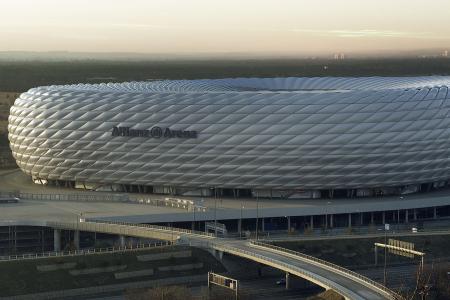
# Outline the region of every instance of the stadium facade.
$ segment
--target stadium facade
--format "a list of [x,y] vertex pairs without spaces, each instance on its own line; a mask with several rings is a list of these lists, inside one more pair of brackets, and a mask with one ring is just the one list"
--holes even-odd
[[450,77],[430,77],[304,78],[248,78],[64,85],[33,88],[22,94],[11,108],[8,128],[11,149],[19,167],[36,182],[59,184],[98,190],[119,190],[190,195],[209,195],[214,191],[276,197],[365,196],[377,194],[401,194],[448,185],[450,177],[450,95],[448,91]]

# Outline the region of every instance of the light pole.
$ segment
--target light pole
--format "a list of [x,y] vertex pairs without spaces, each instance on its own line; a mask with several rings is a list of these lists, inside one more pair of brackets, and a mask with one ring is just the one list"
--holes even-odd
[[[242,227],[243,211],[244,205],[243,201],[244,201],[242,197],[240,207],[240,218],[239,225],[240,223],[239,234],[240,238],[242,238]],[[235,202],[237,197],[236,189],[233,189],[233,194]]]
[[217,198],[216,187],[213,187],[214,193],[214,201],[215,199],[214,204],[214,227],[215,237],[217,237]]
[[196,207],[195,202],[192,207],[193,209],[193,223],[192,230],[195,231],[195,213]]
[[173,222],[171,222],[171,245],[172,247],[174,243],[173,230]]
[[[387,264],[387,247],[384,247],[384,264],[383,281],[385,286],[386,286],[387,278],[386,266]],[[384,239],[384,243],[386,246],[387,238],[387,230],[389,230],[389,224],[386,224],[385,222],[384,227],[385,235]]]
[[325,229],[327,230],[329,226],[328,225],[328,205],[332,203],[329,201],[327,201],[325,208]]
[[259,192],[255,191],[256,195],[256,242],[258,239],[258,231],[259,215],[259,200],[258,193]]
[[239,235],[240,233],[240,238],[242,238],[242,227],[243,211],[244,206],[241,202],[240,218],[240,230]]

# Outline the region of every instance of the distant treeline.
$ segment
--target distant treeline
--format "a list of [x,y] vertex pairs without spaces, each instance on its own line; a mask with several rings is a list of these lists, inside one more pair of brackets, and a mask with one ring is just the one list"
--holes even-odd
[[381,59],[351,59],[341,60],[305,59],[235,60],[185,60],[163,61],[114,61],[86,60],[59,62],[27,61],[0,62],[0,91],[24,91],[36,86],[58,84],[136,81],[155,79],[178,79],[244,77],[275,77],[298,76],[411,76],[434,75],[450,75],[450,58],[431,58]]

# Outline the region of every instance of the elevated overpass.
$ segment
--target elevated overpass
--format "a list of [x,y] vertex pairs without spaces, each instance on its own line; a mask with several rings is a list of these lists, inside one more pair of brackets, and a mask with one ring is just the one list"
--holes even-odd
[[77,222],[59,222],[49,221],[44,225],[57,229],[74,230],[122,235],[171,241],[176,241],[181,244],[188,244],[195,247],[199,247],[231,254],[261,263],[308,280],[326,289],[333,289],[347,299],[358,300],[368,299],[372,300],[383,299],[402,299],[399,295],[380,284],[352,271],[319,259],[300,253],[260,242],[221,238],[217,238],[212,234],[184,229],[152,225],[97,221],[93,220],[85,221]]

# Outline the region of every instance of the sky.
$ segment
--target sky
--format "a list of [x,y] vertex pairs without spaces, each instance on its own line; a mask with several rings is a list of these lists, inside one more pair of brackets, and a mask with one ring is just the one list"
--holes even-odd
[[450,49],[450,0],[272,0],[119,0],[0,0],[1,13],[0,24],[0,51],[62,51],[85,52],[126,52],[180,54],[225,53],[320,54],[344,52],[400,51],[431,48]]

